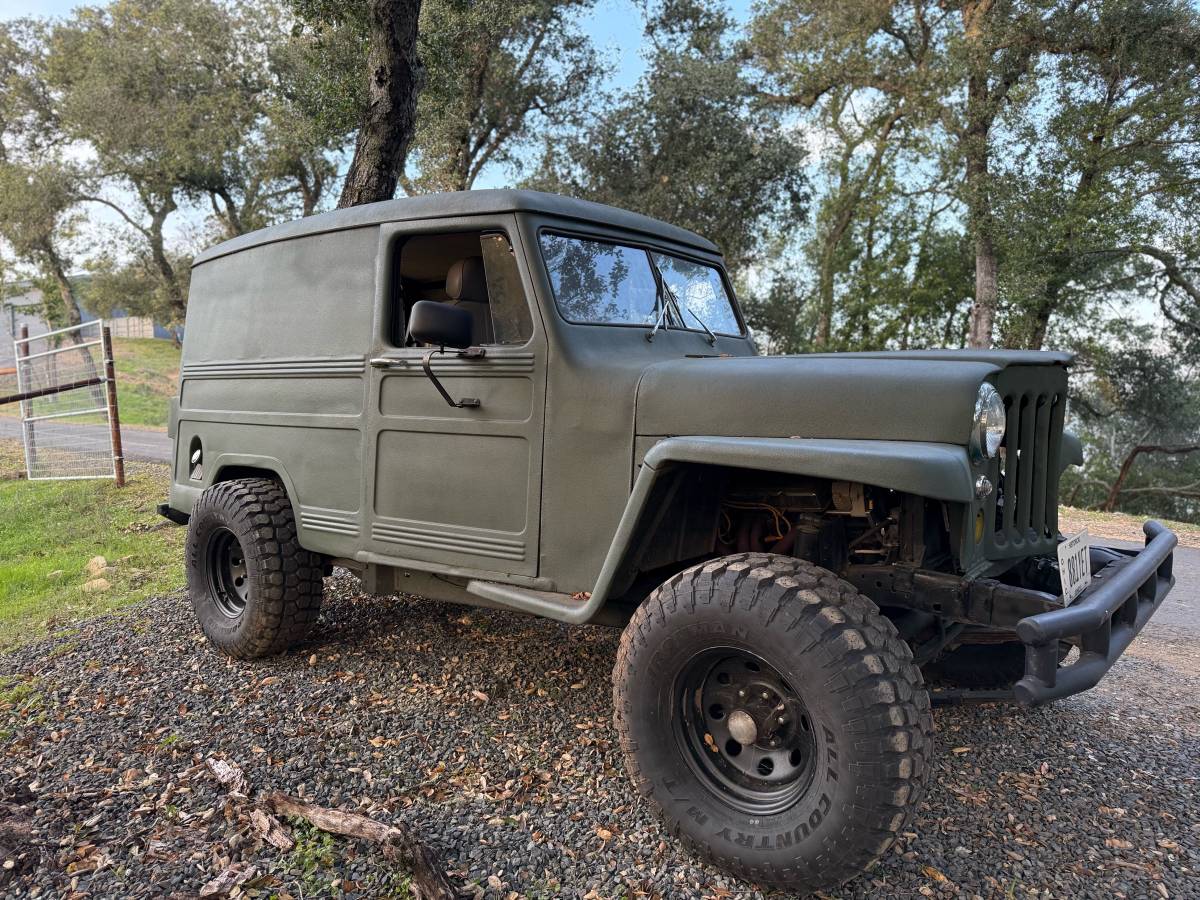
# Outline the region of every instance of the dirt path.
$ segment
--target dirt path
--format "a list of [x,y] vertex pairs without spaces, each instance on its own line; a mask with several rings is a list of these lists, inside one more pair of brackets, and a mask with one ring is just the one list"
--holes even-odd
[[[1060,506],[1059,527],[1064,534],[1070,535],[1087,527],[1091,536],[1098,539],[1120,540],[1141,543],[1145,540],[1142,528],[1145,518],[1119,513],[1108,513]],[[1200,549],[1200,526],[1172,521],[1163,520],[1163,524],[1175,532],[1179,539],[1179,546]]]

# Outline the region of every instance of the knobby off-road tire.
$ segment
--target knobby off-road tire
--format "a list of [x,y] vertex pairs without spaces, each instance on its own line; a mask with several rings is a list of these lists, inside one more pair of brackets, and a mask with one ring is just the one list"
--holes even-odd
[[[908,647],[873,603],[830,572],[802,560],[770,554],[740,554],[697,565],[671,578],[642,604],[623,634],[613,676],[616,726],[630,775],[673,833],[698,854],[745,879],[808,892],[831,888],[863,872],[889,848],[922,799],[933,746],[933,726],[928,695]],[[724,703],[746,690],[745,708],[729,709]],[[760,759],[749,776],[738,768]],[[737,731],[745,744],[728,737]]]
[[219,483],[202,492],[189,520],[186,557],[189,594],[200,626],[210,641],[226,654],[241,660],[279,654],[304,639],[318,618],[323,588],[322,557],[299,546],[292,507],[285,490],[278,482],[256,477]]

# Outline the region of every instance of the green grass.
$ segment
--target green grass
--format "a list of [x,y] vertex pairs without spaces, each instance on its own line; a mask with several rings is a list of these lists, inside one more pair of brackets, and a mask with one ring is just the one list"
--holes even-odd
[[114,364],[116,371],[119,415],[123,424],[163,428],[167,426],[169,401],[177,393],[180,358],[180,351],[170,341],[151,339],[114,339]]
[[[0,439],[0,647],[10,646],[45,634],[48,629],[113,610],[183,585],[182,553],[184,530],[159,519],[154,507],[166,496],[168,472],[164,465],[132,464],[126,488],[118,489],[111,480],[30,482],[14,477],[24,468],[19,442]],[[86,592],[83,585],[91,578],[84,569],[89,560],[103,555],[112,569],[101,576],[111,584],[103,591]]]
[[[114,365],[116,372],[119,416],[123,425],[165,429],[168,423],[169,401],[177,394],[180,359],[180,351],[169,341],[153,339],[114,338]],[[15,376],[0,376],[0,395],[16,391]],[[16,403],[0,407],[0,415],[19,416],[19,407]]]

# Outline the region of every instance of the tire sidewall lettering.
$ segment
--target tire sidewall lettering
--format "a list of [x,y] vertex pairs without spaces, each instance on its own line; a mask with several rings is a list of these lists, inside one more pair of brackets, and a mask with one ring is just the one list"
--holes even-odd
[[[655,786],[674,809],[674,815],[706,831],[714,839],[736,850],[751,850],[785,854],[821,832],[832,810],[838,807],[842,778],[839,769],[842,754],[838,745],[836,723],[816,716],[810,704],[809,712],[817,738],[817,761],[811,786],[790,810],[761,819],[740,812],[724,804],[691,770],[673,733],[668,737],[659,735],[660,752],[671,755],[670,773],[655,779]],[[731,648],[762,652],[754,646],[751,628],[706,618],[682,626],[661,637],[647,661],[645,672],[658,689],[655,717],[641,724],[649,729],[655,721],[671,720],[675,679],[683,661],[691,656],[698,645],[714,646],[727,645]],[[784,665],[779,670],[793,683],[808,683],[802,673]],[[650,734],[638,735],[653,744]]]

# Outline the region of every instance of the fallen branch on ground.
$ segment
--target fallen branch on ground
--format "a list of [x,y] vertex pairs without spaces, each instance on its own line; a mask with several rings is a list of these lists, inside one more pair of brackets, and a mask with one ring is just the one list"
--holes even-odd
[[385,857],[400,862],[408,868],[412,877],[412,886],[425,900],[449,900],[457,897],[457,893],[447,878],[435,854],[403,827],[383,824],[363,815],[324,807],[302,801],[278,791],[267,794],[264,804],[276,814],[302,818],[321,830],[341,835],[369,840],[379,844]]
[[[445,868],[433,851],[402,826],[384,824],[364,815],[315,805],[278,791],[272,791],[249,814],[251,824],[264,841],[284,851],[293,849],[296,843],[288,828],[277,819],[276,815],[302,818],[318,829],[339,835],[364,839],[379,844],[384,857],[405,865],[411,876],[413,893],[421,900],[453,900],[459,895],[445,874]],[[235,763],[210,757],[204,764],[232,798],[249,801],[252,790],[242,769]],[[211,896],[229,890],[243,872],[224,872],[206,886]]]

